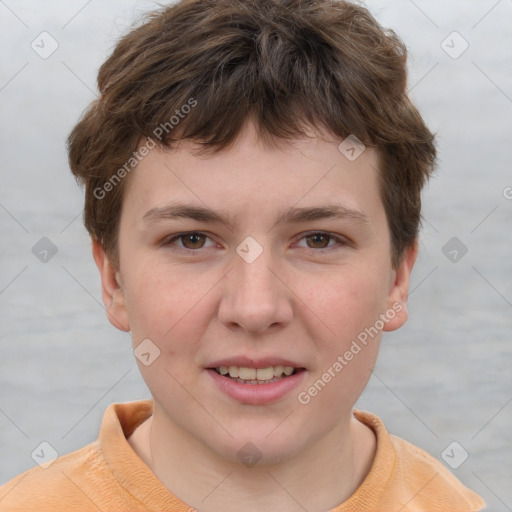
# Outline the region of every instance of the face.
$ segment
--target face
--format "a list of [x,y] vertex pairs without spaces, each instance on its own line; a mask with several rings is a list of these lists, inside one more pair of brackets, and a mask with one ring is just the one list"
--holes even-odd
[[416,252],[411,248],[398,269],[392,268],[389,231],[377,184],[378,155],[369,147],[353,162],[338,150],[339,141],[305,137],[270,148],[258,139],[253,125],[248,123],[232,148],[213,155],[199,157],[192,142],[184,141],[173,151],[152,150],[131,174],[125,193],[119,231],[119,267],[114,269],[98,244],[93,249],[102,277],[104,302],[111,322],[122,330],[131,330],[134,348],[145,355],[137,362],[157,406],[168,422],[225,459],[236,461],[247,442],[255,444],[264,462],[274,463],[306,451],[334,431],[341,432],[350,422],[352,407],[367,383],[376,358],[382,330],[394,330],[405,322],[408,279]]

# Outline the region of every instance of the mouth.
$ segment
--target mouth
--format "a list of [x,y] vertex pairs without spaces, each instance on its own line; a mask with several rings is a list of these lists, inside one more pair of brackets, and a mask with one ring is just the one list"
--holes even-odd
[[221,394],[238,403],[253,405],[266,405],[290,398],[293,394],[304,382],[308,373],[306,368],[299,366],[292,366],[290,361],[278,361],[286,364],[278,364],[274,361],[273,366],[271,361],[257,363],[248,360],[236,361],[243,366],[236,366],[231,363],[235,361],[219,362],[205,369],[211,379],[215,389],[219,390]]
[[260,385],[269,384],[283,380],[305,370],[305,368],[280,365],[270,366],[261,368],[257,368],[238,366],[221,366],[207,369],[215,371],[219,375],[238,383],[250,385]]

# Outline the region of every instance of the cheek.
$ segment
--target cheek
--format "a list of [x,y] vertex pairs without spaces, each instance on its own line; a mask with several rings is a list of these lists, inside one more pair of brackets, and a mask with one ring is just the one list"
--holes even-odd
[[326,338],[335,349],[341,349],[367,327],[373,325],[386,306],[387,294],[387,282],[383,282],[378,271],[373,266],[366,270],[359,268],[348,268],[338,271],[334,270],[322,279],[311,282],[308,290],[304,295],[308,298],[304,301],[303,310],[310,309],[325,327]]
[[147,264],[131,269],[132,279],[126,283],[125,295],[132,333],[134,347],[144,339],[148,338],[156,344],[167,362],[174,367],[186,359],[192,357],[211,317],[213,307],[208,295],[219,279],[211,275],[195,275],[188,278],[174,267]]
[[[382,294],[375,290],[375,287],[347,279],[338,281],[328,294],[318,295],[316,303],[318,314],[330,329],[319,328],[313,338],[317,346],[316,351],[319,356],[306,388],[302,389],[303,394],[299,398],[299,402],[315,409],[314,418],[326,426],[334,426],[341,416],[348,414],[363,391],[369,379],[377,357],[382,332],[371,330],[382,311]],[[311,321],[319,324],[316,319]],[[325,333],[319,337],[320,332]]]
[[183,413],[191,408],[190,397],[184,390],[193,390],[197,383],[197,356],[207,323],[212,313],[212,304],[208,300],[208,290],[214,285],[207,280],[189,280],[176,277],[176,272],[161,272],[157,270],[145,276],[141,273],[137,283],[133,282],[127,302],[132,326],[132,342],[135,349],[142,340],[148,339],[157,346],[158,357],[149,365],[143,364],[141,360],[137,360],[140,372],[153,396],[164,404],[173,398],[168,407],[175,407]]
[[[312,377],[317,384],[310,391],[315,395],[314,399],[321,410],[332,410],[334,403],[342,408],[351,407],[364,388],[370,376],[377,356],[381,335],[375,328],[379,316],[385,311],[387,282],[383,282],[382,275],[375,267],[370,267],[366,270],[353,268],[331,273],[329,279],[317,281],[316,287],[311,287],[307,293],[309,303],[304,308],[305,315],[309,312],[311,335],[317,346],[316,352],[320,355]],[[324,286],[317,286],[320,281]]]

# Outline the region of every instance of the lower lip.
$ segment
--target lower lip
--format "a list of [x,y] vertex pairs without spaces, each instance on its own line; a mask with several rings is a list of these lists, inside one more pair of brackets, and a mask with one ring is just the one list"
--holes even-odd
[[294,374],[274,382],[263,384],[245,384],[237,382],[227,377],[222,376],[212,369],[207,369],[207,372],[212,378],[223,393],[240,402],[252,405],[259,405],[272,403],[284,397],[300,384],[305,377],[306,371],[301,370]]

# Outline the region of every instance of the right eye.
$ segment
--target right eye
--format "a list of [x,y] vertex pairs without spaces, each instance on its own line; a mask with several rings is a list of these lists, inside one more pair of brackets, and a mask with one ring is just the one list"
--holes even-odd
[[203,233],[199,232],[188,232],[184,233],[177,234],[168,239],[164,244],[166,246],[171,246],[176,245],[176,241],[178,243],[177,248],[190,251],[196,251],[205,247],[206,240],[210,238]]

